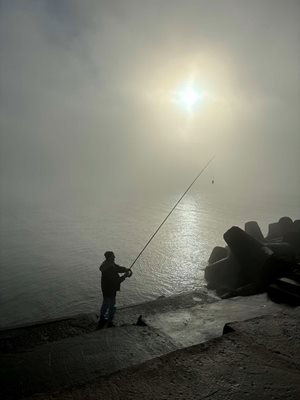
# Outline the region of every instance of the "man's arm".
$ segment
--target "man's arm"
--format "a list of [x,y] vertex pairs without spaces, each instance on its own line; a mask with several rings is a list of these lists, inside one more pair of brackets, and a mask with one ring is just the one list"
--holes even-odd
[[120,266],[115,264],[115,268],[117,273],[126,273],[129,269],[125,267]]

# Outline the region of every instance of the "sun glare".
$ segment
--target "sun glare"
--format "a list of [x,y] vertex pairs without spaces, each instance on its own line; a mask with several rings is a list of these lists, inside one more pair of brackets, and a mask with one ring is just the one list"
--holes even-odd
[[175,95],[175,102],[185,109],[186,111],[191,112],[198,106],[203,99],[203,95],[196,90],[193,86],[189,85],[182,88],[183,89],[177,91]]

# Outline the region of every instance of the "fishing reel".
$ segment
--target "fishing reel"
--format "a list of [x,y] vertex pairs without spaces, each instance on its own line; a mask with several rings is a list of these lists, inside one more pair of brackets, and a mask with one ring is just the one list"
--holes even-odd
[[125,274],[126,277],[131,277],[133,272],[132,272],[131,268],[130,270],[129,268]]

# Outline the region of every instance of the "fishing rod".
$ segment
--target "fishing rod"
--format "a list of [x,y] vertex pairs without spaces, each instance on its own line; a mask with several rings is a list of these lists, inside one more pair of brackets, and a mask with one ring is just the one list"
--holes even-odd
[[131,270],[134,265],[139,258],[147,247],[158,232],[160,229],[164,224],[175,209],[180,202],[184,197],[193,185],[206,169],[213,160],[215,158],[215,154],[206,164],[185,191],[179,199],[175,204],[171,210],[167,215],[151,237],[140,252],[131,265],[129,269]]

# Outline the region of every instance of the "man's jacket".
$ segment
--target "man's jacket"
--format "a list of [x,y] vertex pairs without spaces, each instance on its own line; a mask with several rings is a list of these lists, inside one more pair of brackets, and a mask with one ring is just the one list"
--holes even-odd
[[127,268],[117,265],[113,261],[109,261],[105,260],[101,265],[99,269],[102,273],[101,282],[101,287],[104,297],[112,297],[116,296],[116,292],[120,290],[120,286],[121,282],[125,280],[125,277],[120,277],[118,273],[123,273],[127,272]]

